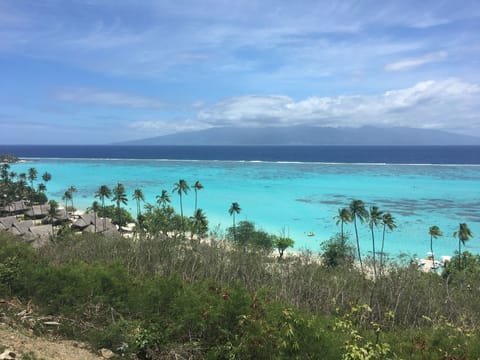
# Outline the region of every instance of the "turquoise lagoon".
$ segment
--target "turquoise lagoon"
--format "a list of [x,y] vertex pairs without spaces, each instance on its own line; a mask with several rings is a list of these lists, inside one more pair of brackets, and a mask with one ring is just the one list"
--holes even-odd
[[[75,207],[85,209],[95,200],[94,193],[103,184],[113,187],[119,182],[125,185],[130,200],[127,208],[133,215],[137,206],[131,198],[134,188],[142,188],[148,203],[155,203],[155,197],[164,189],[171,191],[174,183],[183,178],[192,186],[198,179],[205,187],[198,194],[198,205],[207,213],[211,230],[218,226],[223,230],[232,225],[228,210],[232,202],[238,202],[242,210],[236,219],[252,221],[266,231],[279,234],[283,229],[295,240],[295,248],[318,251],[321,243],[340,230],[333,219],[339,208],[347,206],[352,199],[362,199],[368,206],[377,205],[381,210],[391,212],[399,227],[386,235],[385,252],[393,256],[401,254],[424,257],[429,250],[429,226],[438,225],[444,233],[444,237],[434,240],[435,255],[452,255],[459,245],[453,234],[460,222],[467,222],[476,236],[467,243],[466,249],[480,254],[480,166],[460,165],[406,165],[297,163],[224,161],[129,160],[49,159],[41,158],[13,165],[13,171],[25,172],[31,167],[37,168],[39,175],[48,170],[52,175],[52,179],[47,185],[49,198],[62,202],[61,196],[69,186],[74,185],[78,190],[74,197]],[[369,227],[365,224],[358,227],[363,254],[367,254],[371,247]],[[184,214],[194,213],[194,192],[192,188],[184,200]],[[179,200],[177,194],[172,194],[172,205],[179,210]],[[377,248],[381,240],[381,227],[376,232]],[[347,224],[345,229],[353,235],[353,224]],[[311,231],[315,236],[308,236]]]

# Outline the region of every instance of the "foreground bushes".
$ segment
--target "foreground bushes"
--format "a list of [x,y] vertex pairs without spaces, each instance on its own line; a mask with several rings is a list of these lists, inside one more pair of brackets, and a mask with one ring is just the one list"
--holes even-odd
[[457,274],[453,282],[433,274],[425,274],[407,266],[394,266],[374,283],[363,276],[353,267],[324,267],[309,253],[279,261],[257,248],[233,248],[222,242],[215,242],[209,246],[188,240],[160,238],[132,240],[106,238],[96,235],[77,236],[66,235],[55,244],[38,252],[0,232],[0,290],[3,297],[17,296],[26,301],[31,300],[45,313],[61,317],[60,332],[66,336],[89,341],[94,348],[108,347],[118,353],[151,359],[186,358],[237,359],[379,359],[399,358],[420,359],[455,359],[480,357],[478,298],[480,285],[476,277],[469,278],[469,287],[464,286],[466,279]]

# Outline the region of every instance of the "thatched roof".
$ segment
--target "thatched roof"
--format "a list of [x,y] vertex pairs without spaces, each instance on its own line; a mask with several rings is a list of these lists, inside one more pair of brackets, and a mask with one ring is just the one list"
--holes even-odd
[[16,216],[8,216],[6,217],[1,217],[0,220],[0,230],[8,230],[12,227],[14,223],[18,222],[18,218],[17,220]]
[[[85,232],[95,232],[95,220],[96,222],[96,232],[108,232],[112,231],[118,233],[116,226],[112,223],[111,219],[107,218],[101,218],[96,215],[88,213],[90,214],[86,214],[80,215],[79,219],[72,224],[72,227]],[[105,221],[105,228],[104,225],[104,219]]]
[[50,242],[53,235],[53,229],[51,225],[39,225],[30,227],[28,232],[25,235],[25,237],[30,244],[35,248],[41,247],[48,244]]
[[13,234],[18,235],[22,235],[26,234],[29,230],[29,228],[33,226],[34,224],[32,220],[25,220],[27,221],[14,222],[10,230]]
[[25,200],[18,200],[20,201],[16,201],[8,205],[1,208],[0,207],[0,211],[6,212],[9,213],[20,213],[25,212],[28,208],[28,207]]
[[25,215],[31,218],[42,218],[47,216],[49,212],[49,206],[48,204],[45,204],[41,205],[34,205],[25,212]]

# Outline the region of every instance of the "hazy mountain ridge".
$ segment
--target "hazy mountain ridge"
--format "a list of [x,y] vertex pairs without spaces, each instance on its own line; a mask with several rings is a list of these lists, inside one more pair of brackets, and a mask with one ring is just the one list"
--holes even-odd
[[358,128],[340,128],[301,126],[288,127],[245,128],[231,127],[213,128],[205,130],[179,133],[117,143],[121,145],[480,145],[480,138],[466,135],[455,134],[439,130],[404,128],[406,127],[386,128],[379,128],[370,126]]

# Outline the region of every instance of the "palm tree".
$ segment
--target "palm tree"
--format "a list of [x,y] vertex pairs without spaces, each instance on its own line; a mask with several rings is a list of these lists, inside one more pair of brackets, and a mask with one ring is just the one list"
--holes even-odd
[[432,258],[432,268],[434,268],[435,264],[434,254],[433,247],[433,241],[434,237],[436,239],[443,236],[443,233],[438,226],[432,226],[429,228],[430,242],[430,250]]
[[241,211],[241,209],[238,203],[237,202],[233,202],[229,210],[229,213],[232,217],[233,215],[233,225],[234,241],[235,243],[236,231],[235,214],[239,214]]
[[383,211],[380,211],[377,206],[373,206],[370,208],[370,212],[368,220],[372,238],[372,245],[373,261],[374,277],[376,278],[377,274],[376,267],[376,250],[375,246],[374,227],[378,227],[382,220]]
[[75,186],[71,185],[68,190],[70,192],[71,196],[70,201],[71,201],[72,211],[74,211],[74,205],[73,201],[74,193],[78,191],[77,190]]
[[95,194],[95,197],[100,199],[102,204],[103,220],[103,229],[106,229],[106,222],[105,203],[105,198],[110,198],[110,197],[112,193],[108,186],[106,185],[101,185],[100,187]]
[[68,201],[71,201],[72,197],[72,192],[71,194],[70,190],[67,190],[62,197],[63,198],[61,199],[65,201],[65,211],[67,215],[68,213]]
[[9,173],[10,165],[7,163],[3,163],[5,164],[2,164],[0,172],[0,176],[2,180],[3,183],[6,184],[9,182]]
[[91,210],[93,211],[94,219],[94,233],[98,232],[97,231],[97,214],[100,208],[100,206],[98,202],[97,201],[93,201],[92,203]]
[[52,177],[50,173],[46,172],[42,175],[42,178],[46,184],[47,183],[51,180]]
[[461,247],[462,243],[465,247],[465,244],[469,239],[473,237],[473,234],[466,223],[461,223],[459,224],[459,228],[458,230],[454,232],[453,236],[458,238],[459,242],[459,252],[458,250],[459,256],[459,271],[461,268]]
[[196,209],[194,213],[193,220],[193,227],[194,233],[198,235],[199,237],[200,238],[206,234],[208,230],[208,221],[206,216],[202,209]]
[[118,225],[121,226],[121,204],[127,205],[126,204],[128,203],[128,199],[126,193],[125,188],[122,183],[117,183],[117,185],[113,190],[113,195],[112,202],[116,202],[117,207]]
[[46,190],[47,189],[45,184],[41,183],[39,183],[37,188],[38,190],[38,192],[44,193]]
[[356,240],[358,256],[360,264],[361,270],[363,273],[363,265],[361,255],[359,240],[357,225],[357,217],[363,224],[368,216],[368,212],[365,208],[365,205],[363,201],[359,200],[352,200],[352,201],[349,206],[350,211],[353,219],[356,237]]
[[203,185],[198,181],[196,181],[193,187],[195,192],[195,212],[197,209],[197,196],[198,190],[199,192],[202,188],[203,190]]
[[168,205],[167,204],[171,203],[171,199],[169,194],[167,190],[162,190],[162,194],[161,195],[157,195],[156,197],[158,205],[162,206],[162,208],[164,208]]
[[38,173],[36,169],[34,168],[29,168],[28,173],[28,179],[31,183],[31,187],[32,189],[34,188],[33,181],[35,181],[37,178]]
[[383,266],[384,245],[384,243],[386,230],[387,228],[391,231],[393,231],[397,226],[395,222],[395,218],[389,213],[384,213],[382,217],[383,230],[382,241],[380,256],[380,267],[382,270]]
[[58,204],[55,200],[51,200],[47,203],[49,204],[47,219],[51,224],[52,226],[52,237],[55,238],[55,232],[54,225],[55,219],[58,215]]
[[336,223],[337,227],[340,223],[341,225],[341,234],[342,244],[344,244],[344,224],[352,221],[352,215],[349,209],[345,208],[341,208],[343,209],[338,209],[338,215],[334,216],[334,219],[336,219]]
[[134,190],[134,191],[132,199],[136,201],[137,205],[137,221],[141,212],[141,207],[140,205],[141,201],[145,201],[144,195],[142,190],[138,188]]
[[181,218],[182,230],[185,231],[184,226],[183,211],[182,194],[187,194],[190,188],[189,187],[187,183],[184,179],[180,179],[179,182],[174,184],[174,188],[171,192],[175,192],[179,195],[180,201]]

